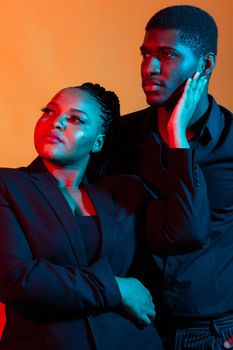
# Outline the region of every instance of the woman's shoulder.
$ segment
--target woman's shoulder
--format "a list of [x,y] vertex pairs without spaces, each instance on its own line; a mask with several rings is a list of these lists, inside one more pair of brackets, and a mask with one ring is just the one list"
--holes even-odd
[[0,174],[3,176],[13,176],[18,175],[18,174],[27,172],[27,168],[29,167],[22,166],[20,167],[15,168],[11,167],[0,167]]
[[0,178],[3,180],[13,180],[16,178],[18,179],[23,178],[27,178],[29,173],[38,172],[43,170],[43,165],[41,159],[38,157],[32,161],[29,165],[25,166],[21,166],[16,168],[10,167],[1,167],[0,170]]
[[27,180],[27,174],[26,176],[27,172],[28,174],[27,167],[13,168],[4,167],[0,168],[0,181],[1,187],[3,187],[10,188],[23,183]]

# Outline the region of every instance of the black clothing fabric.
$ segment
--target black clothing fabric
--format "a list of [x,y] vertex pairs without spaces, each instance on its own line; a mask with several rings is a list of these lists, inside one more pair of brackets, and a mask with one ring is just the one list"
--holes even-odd
[[100,245],[100,234],[97,222],[97,217],[95,216],[91,216],[75,215],[75,219],[77,224],[79,228],[79,232],[77,234],[81,234],[82,239],[84,246],[87,259],[87,263],[90,264],[94,262],[97,259]]
[[[88,229],[87,225],[78,225],[69,204],[60,189],[54,177],[47,171],[41,159],[37,158],[30,166],[16,169],[0,169],[0,218],[1,226],[0,235],[1,239],[0,252],[0,300],[6,304],[6,322],[0,343],[0,350],[88,350],[92,349],[99,350],[140,349],[153,350],[163,349],[153,324],[143,328],[122,309],[122,301],[120,292],[114,276],[125,277],[134,275],[134,264],[142,265],[141,258],[146,266],[146,259],[151,260],[150,255],[139,239],[144,221],[144,187],[135,177],[111,177],[97,183],[83,185],[96,211],[98,222],[100,248],[97,257],[90,265],[87,260],[93,256],[87,256],[85,246],[88,241],[83,242],[81,230]],[[137,198],[132,200],[127,194],[127,190],[137,193]],[[138,276],[143,282],[145,277],[141,268],[142,277]],[[149,269],[148,274],[153,272]]]
[[[169,150],[159,137],[156,116],[156,109],[150,107],[144,110],[133,113],[122,118],[120,146],[121,145],[118,167],[115,171],[119,173],[138,173],[151,190],[156,192],[161,198],[167,198],[171,184],[168,174],[169,170],[169,162],[173,159],[173,166],[182,167],[174,159],[174,152],[184,152],[188,154],[192,152],[193,156],[192,169],[193,178],[190,182],[195,181],[195,188],[201,190],[204,183],[207,188],[207,194],[211,212],[211,217],[204,209],[202,212],[203,222],[209,221],[209,240],[202,248],[192,252],[171,253],[167,256],[158,254],[153,258],[164,277],[162,283],[163,313],[165,320],[173,318],[211,318],[228,313],[233,313],[232,273],[233,269],[233,140],[232,113],[217,104],[213,98],[209,96],[210,107],[206,114],[195,127],[197,132],[198,136],[190,142],[191,149],[181,150]],[[193,220],[193,226],[197,219],[194,215]],[[184,204],[184,212],[188,209]]]

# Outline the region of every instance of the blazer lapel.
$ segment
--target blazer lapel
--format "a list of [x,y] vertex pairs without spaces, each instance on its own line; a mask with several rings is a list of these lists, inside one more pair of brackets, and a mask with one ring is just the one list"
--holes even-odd
[[63,195],[56,184],[56,180],[52,177],[44,166],[39,157],[29,166],[31,180],[37,188],[41,193],[52,209],[57,218],[60,222],[63,227],[68,239],[70,242],[76,261],[79,266],[86,266],[87,262],[84,245],[81,236],[78,225],[77,225],[73,214],[68,204]]

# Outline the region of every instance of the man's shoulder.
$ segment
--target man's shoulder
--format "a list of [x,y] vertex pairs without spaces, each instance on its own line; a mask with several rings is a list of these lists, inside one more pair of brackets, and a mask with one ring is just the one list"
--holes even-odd
[[230,141],[232,145],[233,129],[233,115],[231,111],[227,108],[221,105],[218,105],[218,106],[220,110],[221,116],[224,120],[224,135],[225,135],[224,139]]
[[133,112],[128,113],[122,116],[122,118],[128,119],[129,118],[136,118],[141,117],[146,114],[147,114],[148,110],[149,112],[151,108],[150,106]]
[[230,110],[225,107],[221,105],[218,105],[223,115],[227,118],[232,122],[233,120],[233,114]]
[[150,112],[151,111],[151,107],[149,107],[133,112],[123,115],[121,119],[121,123],[123,126],[126,125],[132,125],[139,124],[143,122]]

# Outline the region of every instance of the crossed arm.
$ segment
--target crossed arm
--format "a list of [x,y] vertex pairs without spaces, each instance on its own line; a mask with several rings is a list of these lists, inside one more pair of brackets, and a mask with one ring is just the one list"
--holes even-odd
[[67,265],[59,265],[45,259],[36,257],[33,253],[21,226],[8,202],[5,198],[2,191],[0,191],[0,210],[1,232],[0,259],[0,300],[5,303],[14,305],[19,310],[31,316],[48,317],[60,317],[72,315],[78,317],[83,317],[98,313],[117,310],[122,307],[135,319],[145,325],[148,325],[155,316],[154,305],[149,291],[135,278],[122,278],[114,276],[108,260],[104,258],[99,260],[87,267],[82,267]]

